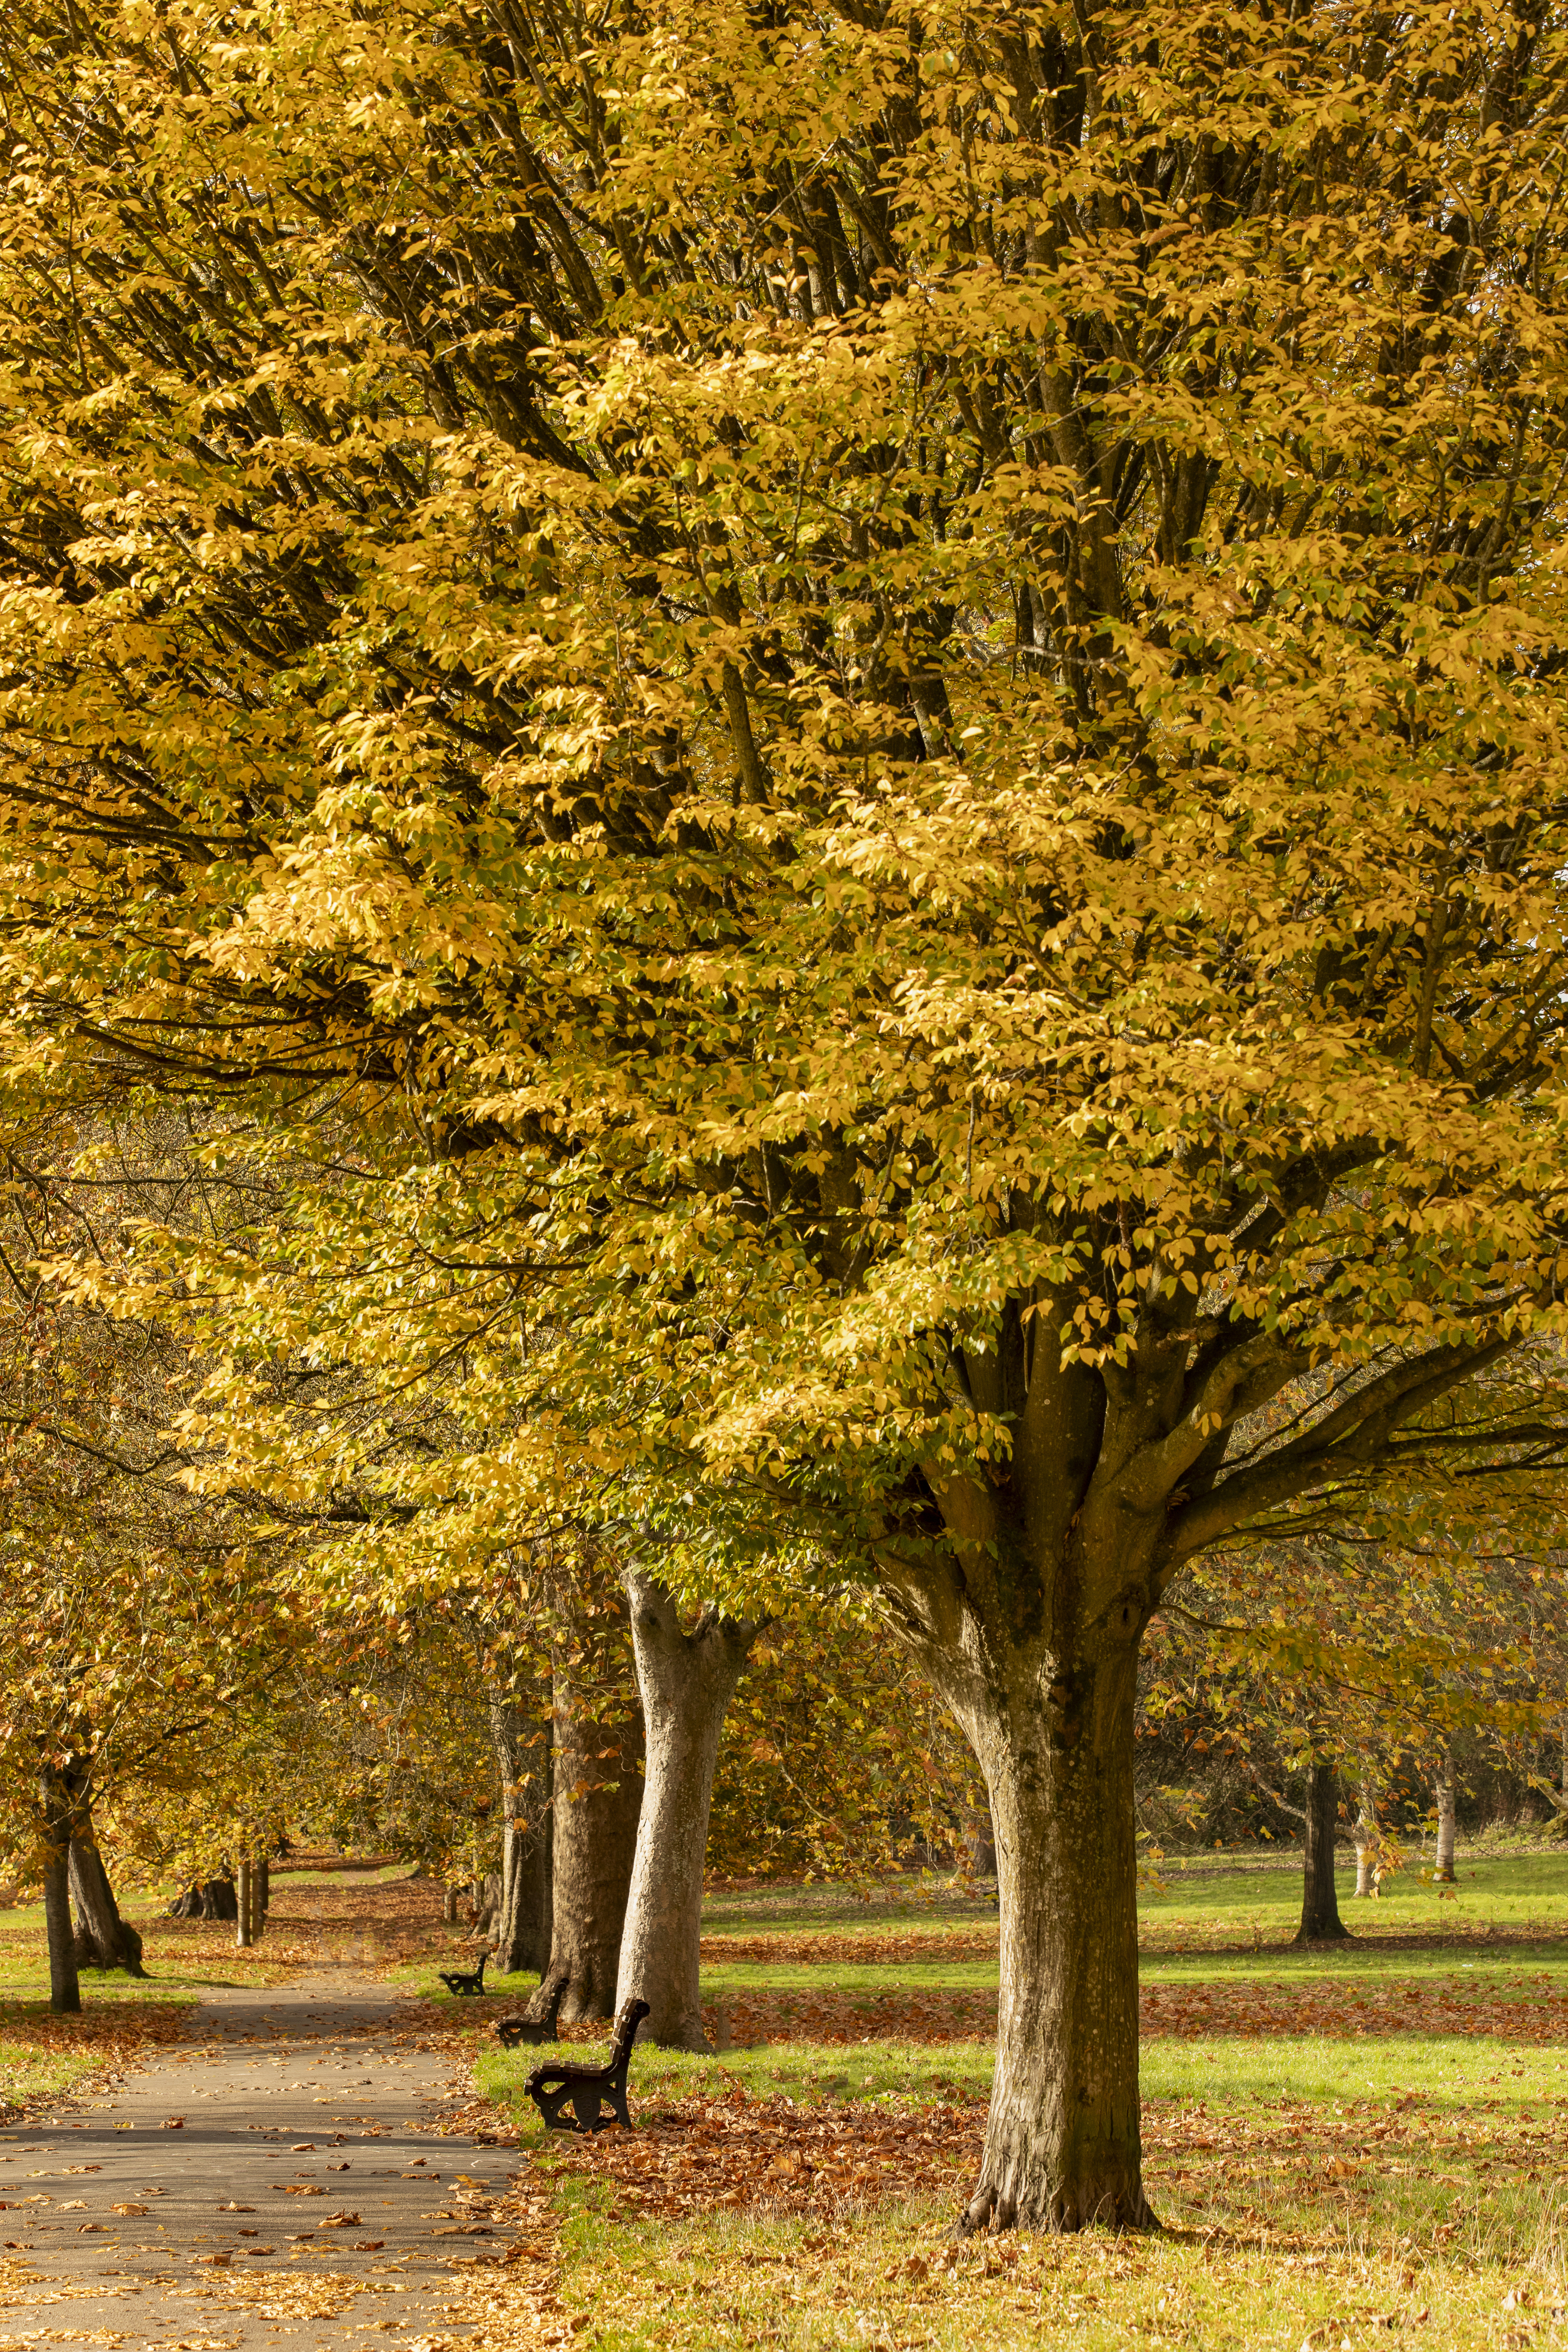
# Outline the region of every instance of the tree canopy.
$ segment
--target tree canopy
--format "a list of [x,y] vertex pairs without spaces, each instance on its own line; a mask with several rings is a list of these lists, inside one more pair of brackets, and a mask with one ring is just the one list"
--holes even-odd
[[[977,1748],[1005,1851],[1003,2058],[974,2221],[1144,2219],[1129,2052],[1132,1704],[1136,1642],[1176,1573],[1208,1547],[1343,1521],[1375,1485],[1441,1464],[1512,1475],[1562,1445],[1564,356],[1562,9],[1500,5],[989,8],[963,0],[628,11],[295,0],[246,13],[23,5],[0,36],[8,115],[0,232],[0,782],[11,1066],[85,1085],[123,1072],[360,1125],[377,1216],[299,1228],[290,1255],[374,1341],[501,1328],[521,1373],[504,1448],[510,1491],[671,1475],[760,1496],[870,1571]],[[203,1267],[261,1353],[277,1343],[258,1257]]]

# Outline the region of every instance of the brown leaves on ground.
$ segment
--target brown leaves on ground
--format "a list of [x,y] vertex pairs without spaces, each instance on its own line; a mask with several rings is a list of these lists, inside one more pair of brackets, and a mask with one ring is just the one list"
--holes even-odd
[[[1140,1998],[1140,2031],[1143,2038],[1403,2035],[1489,2036],[1533,2043],[1568,2042],[1568,1994],[1545,1974],[1519,1975],[1504,1989],[1470,1990],[1464,1978],[1322,1979],[1305,1985],[1241,1979],[1153,1985]],[[957,2040],[994,2040],[998,1999],[994,1989],[916,1990],[897,1986],[885,1991],[768,1990],[736,1995],[723,2003],[728,2028],[737,2043],[805,2041],[840,2047],[868,2039],[936,2044]]]
[[86,2074],[72,2071],[68,2095],[108,2084],[159,2047],[179,2041],[188,2027],[190,2011],[177,2004],[118,2000],[89,2007],[77,2015],[55,2015],[44,2008],[10,2002],[0,2004],[0,2044],[5,2045],[5,2060],[0,2063],[0,2116],[9,2122],[54,2105],[68,2093],[64,2087],[37,2088],[26,2080],[43,2062],[61,2058],[89,2061]]
[[737,1936],[713,1935],[702,1937],[701,1958],[709,1965],[741,1964],[806,1966],[931,1964],[994,1959],[999,1948],[999,1928],[994,1920],[989,1927],[893,1933]]
[[870,2107],[799,2106],[784,2097],[755,2102],[734,2095],[721,2101],[695,2097],[646,2108],[633,2129],[561,2138],[558,2155],[562,2165],[612,2184],[622,2218],[671,2217],[731,2207],[778,2212],[831,2212],[842,2206],[901,2197],[958,2182],[976,2168],[985,2112],[979,2104],[891,2111]]
[[[234,1923],[177,1919],[135,1913],[150,1967],[160,1958],[180,1966],[221,1958],[227,1965],[260,1968],[303,1965],[336,1960],[371,1966],[399,1964],[437,1951],[466,1952],[471,1940],[466,1928],[442,1923],[443,1890],[433,1880],[401,1876],[382,1882],[374,1875],[381,1863],[350,1861],[340,1855],[300,1852],[271,1868],[269,1908],[262,1940],[248,1950],[236,1949]],[[329,1872],[347,1883],[319,1884],[316,1874]]]
[[77,2015],[57,2015],[41,2007],[10,2001],[0,2003],[0,2042],[24,2043],[40,2052],[101,2054],[107,2062],[139,2057],[152,2047],[179,2041],[189,2026],[190,2008],[177,2003],[119,2000],[89,2006]]
[[[550,2151],[559,2168],[601,2182],[612,2221],[675,2221],[732,2209],[761,2216],[806,2215],[823,2218],[929,2193],[950,2194],[955,2210],[977,2172],[987,2115],[981,2100],[930,2106],[798,2106],[783,2097],[756,2102],[736,2094],[723,2100],[691,2098],[645,2108],[633,2131],[560,2137]],[[1479,2193],[1551,2176],[1558,2161],[1562,2128],[1555,2116],[1451,2114],[1413,2094],[1393,2108],[1380,2104],[1337,2114],[1306,2102],[1216,2112],[1177,2101],[1146,2102],[1142,2123],[1146,2178],[1157,2206],[1163,2193],[1218,2226],[1241,2226],[1267,2203],[1299,2234],[1304,2215],[1343,2233],[1344,2200],[1368,2201],[1412,2176],[1462,2191],[1468,2211]]]
[[1568,1994],[1545,1972],[1519,1973],[1502,1989],[1493,1979],[1473,1991],[1461,1976],[1347,1980],[1328,1976],[1306,1987],[1238,1981],[1146,1988],[1140,2001],[1143,2035],[1200,2036],[1208,2034],[1349,2036],[1360,2034],[1485,2035],[1530,2043],[1568,2040]]

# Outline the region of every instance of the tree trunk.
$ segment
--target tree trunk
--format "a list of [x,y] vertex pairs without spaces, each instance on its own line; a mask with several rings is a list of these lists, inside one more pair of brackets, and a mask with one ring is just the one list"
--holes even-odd
[[488,1706],[503,1811],[501,1895],[495,1928],[495,1962],[497,1973],[545,1972],[551,1949],[550,1711],[509,1692],[492,1690]]
[[643,2033],[663,2047],[706,2050],[700,2000],[700,1944],[703,1877],[715,1770],[723,1720],[759,1627],[707,1614],[690,1635],[682,1631],[675,1605],[665,1587],[643,1571],[631,1569],[625,1577],[646,1748],[646,1767],[614,2006],[638,1996],[651,2005]]
[[1296,1942],[1301,1944],[1348,1937],[1339,1913],[1334,1872],[1334,1842],[1338,1811],[1338,1774],[1333,1763],[1314,1759],[1310,1767],[1306,1817],[1302,1912]]
[[643,1790],[640,1769],[641,1726],[635,1718],[606,1724],[560,1676],[555,1689],[552,1867],[552,1940],[545,1983],[566,1981],[560,2016],[564,2021],[605,2018],[613,2013],[620,1948],[629,1891]]
[[1441,1756],[1435,1781],[1435,1792],[1437,1826],[1434,1876],[1440,1883],[1453,1883],[1456,1818],[1456,1796],[1451,1758],[1445,1748]]
[[458,1888],[450,1884],[444,1890],[443,1903],[443,1924],[451,1925],[457,1923],[458,1912]]
[[89,1805],[85,1800],[78,1805],[72,1826],[68,1855],[68,1880],[77,1919],[74,1945],[77,1965],[105,1970],[121,1969],[134,1978],[145,1978],[141,1934],[122,1919],[93,1832]]
[[1001,1942],[997,2060],[979,2180],[962,2218],[965,2231],[1020,2227],[1065,2231],[1096,2224],[1141,2230],[1155,2226],[1141,2182],[1135,1829],[1134,1775],[1136,1635],[1060,1666],[1040,1706],[1040,1678],[1021,1671],[1000,1690],[995,1661],[976,1655],[947,1693],[986,1774],[996,1844]]
[[76,1811],[77,1794],[67,1776],[50,1766],[40,1774],[38,1823],[44,1857],[43,1896],[50,1973],[50,2010],[57,2014],[79,2013],[81,2002],[69,1902],[69,1854],[72,1821]]
[[1375,1790],[1370,1780],[1363,1779],[1360,1787],[1360,1798],[1355,1837],[1356,1870],[1355,1897],[1367,1899],[1377,1892],[1375,1877],[1378,1844]]
[[235,1942],[237,1948],[248,1948],[252,1942],[252,1871],[249,1858],[242,1858],[238,1864],[235,1891],[236,1910],[235,1915],[236,1932]]

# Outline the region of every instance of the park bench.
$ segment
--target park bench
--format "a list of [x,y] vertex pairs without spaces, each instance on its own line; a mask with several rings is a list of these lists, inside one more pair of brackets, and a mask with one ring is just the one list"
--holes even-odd
[[556,2040],[558,2015],[570,1978],[562,1972],[530,1999],[529,2011],[542,2001],[538,2015],[530,2015],[528,2011],[501,2018],[495,2027],[496,2035],[508,2050],[522,2043],[539,2044]]
[[484,1989],[484,1974],[489,1955],[482,1952],[476,1971],[470,1972],[438,1970],[441,1980],[454,1995],[480,1995]]
[[[649,2012],[649,2003],[637,1998],[625,2002],[616,2021],[610,2061],[601,2066],[559,2062],[536,2066],[524,2085],[548,2128],[589,2132],[606,2127],[612,2119],[630,2127],[626,2092],[631,2053],[639,2024]],[[570,2105],[573,2121],[562,2113]],[[612,2114],[602,2113],[607,2103]]]

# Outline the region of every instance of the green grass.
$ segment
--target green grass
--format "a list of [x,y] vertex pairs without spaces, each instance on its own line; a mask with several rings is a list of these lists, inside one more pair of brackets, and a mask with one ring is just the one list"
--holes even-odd
[[[935,2352],[1171,2345],[1319,2352],[1413,2336],[1458,2352],[1567,2342],[1568,2046],[1548,2038],[1568,1983],[1568,1853],[1466,1855],[1452,1895],[1421,1885],[1412,1868],[1374,1906],[1340,1892],[1353,1945],[1296,1950],[1300,1864],[1260,1870],[1213,1861],[1174,1868],[1141,1906],[1142,1978],[1171,2031],[1146,2032],[1142,2053],[1146,2176],[1162,2236],[956,2242],[956,2186],[979,2130],[993,2068],[989,2039],[975,2026],[996,1986],[995,1911],[964,1891],[789,1889],[717,1897],[707,1905],[705,2000],[819,2022],[756,2045],[698,2055],[638,2049],[632,2088],[650,2146],[650,2207],[642,2210],[591,2149],[543,2134],[520,2092],[539,2052],[477,2052],[477,2084],[518,2130],[531,2180],[549,2182],[560,2245],[559,2299],[577,2342],[594,2352],[702,2352],[746,2345],[800,2352],[920,2346]],[[664,2189],[678,2174],[681,2141],[659,2139],[662,2105],[688,2098],[789,2135],[790,2114],[850,2143],[925,2117],[951,2158],[940,2187],[895,2179],[890,2196],[801,2215],[766,2210],[737,2169],[738,2208],[695,2211]],[[963,2037],[944,2042],[857,2032],[859,2005],[904,1998],[928,2018],[949,2003]],[[973,1954],[859,1958],[854,1942],[960,1929],[982,1944]],[[732,1956],[725,1938],[779,1937],[786,1948],[762,1960]],[[852,1945],[840,1958],[790,1951],[827,1936]],[[514,2000],[533,1988],[523,1979],[497,1987]],[[1211,2011],[1239,2031],[1205,2030]]]

